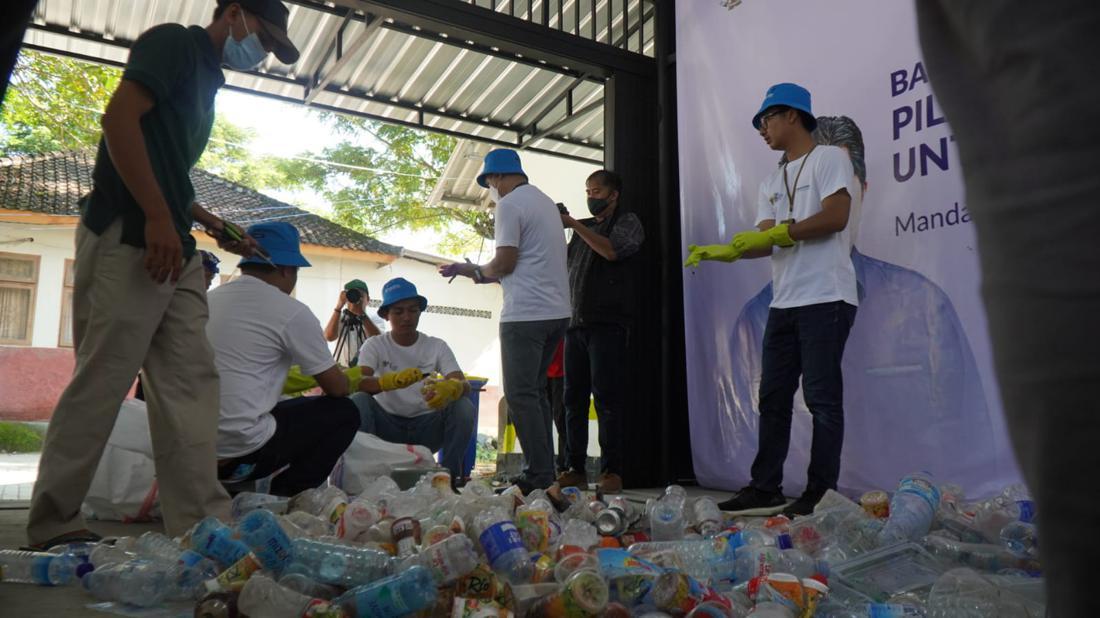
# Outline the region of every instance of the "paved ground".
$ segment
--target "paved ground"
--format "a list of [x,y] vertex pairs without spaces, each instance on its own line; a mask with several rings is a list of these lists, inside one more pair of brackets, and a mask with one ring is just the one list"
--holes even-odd
[[0,502],[18,500],[25,501],[30,499],[33,483],[37,475],[38,464],[40,453],[32,453],[28,454],[0,454]]

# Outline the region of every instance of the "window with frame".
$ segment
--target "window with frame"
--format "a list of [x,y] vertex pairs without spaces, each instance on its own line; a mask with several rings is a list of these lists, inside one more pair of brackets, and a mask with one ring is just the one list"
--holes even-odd
[[0,344],[30,345],[33,333],[33,321],[39,269],[39,256],[13,253],[0,253]]
[[74,260],[70,259],[65,260],[59,333],[58,347],[73,347],[73,330],[72,326],[74,277],[73,270]]

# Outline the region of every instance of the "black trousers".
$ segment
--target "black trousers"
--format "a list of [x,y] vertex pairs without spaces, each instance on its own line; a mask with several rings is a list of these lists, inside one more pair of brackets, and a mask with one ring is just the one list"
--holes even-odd
[[601,472],[621,475],[623,458],[622,448],[627,396],[627,368],[629,328],[620,324],[600,323],[573,327],[566,331],[564,356],[565,378],[564,396],[567,432],[567,461],[573,469],[584,472],[588,440],[589,394],[593,397],[598,420],[598,437],[601,449]]
[[807,492],[821,492],[836,488],[839,475],[844,430],[842,360],[845,345],[856,314],[856,307],[839,301],[785,309],[770,309],[763,344],[758,451],[751,470],[753,486],[763,491],[781,492],[783,468],[789,449],[794,397],[801,377],[804,398],[813,418],[813,431],[807,488]]
[[566,471],[569,467],[566,454],[567,430],[563,397],[564,393],[564,377],[548,377],[546,393],[550,403],[553,420],[557,433],[557,445],[555,459],[555,465],[558,472]]
[[[350,399],[324,396],[295,398],[279,402],[271,412],[276,421],[276,432],[259,450],[219,464],[219,478],[225,479],[232,475],[234,481],[263,478],[286,466],[290,466],[272,480],[271,494],[289,496],[325,483],[336,462],[349,446],[359,428],[360,420],[358,409]],[[250,465],[254,467],[246,474],[238,476],[233,472]]]

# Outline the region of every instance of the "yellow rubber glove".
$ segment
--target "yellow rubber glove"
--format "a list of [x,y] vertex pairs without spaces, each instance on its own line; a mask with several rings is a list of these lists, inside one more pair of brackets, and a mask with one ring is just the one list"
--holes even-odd
[[739,233],[734,236],[731,245],[742,253],[761,250],[770,250],[773,246],[788,247],[793,246],[796,242],[789,236],[789,225],[784,223],[762,231],[752,230]]
[[383,373],[379,378],[379,385],[382,391],[389,391],[406,388],[422,380],[425,375],[417,368],[411,367],[395,372]]
[[699,245],[689,245],[689,255],[684,263],[685,267],[697,267],[701,261],[709,260],[713,261],[732,262],[740,258],[743,252],[735,248],[732,244]]
[[[318,385],[314,377],[305,375],[301,373],[300,365],[293,365],[290,369],[282,391],[286,395],[297,395],[317,387]],[[361,367],[343,368],[343,370],[349,381],[349,385],[351,392],[356,392],[363,376]]]
[[456,379],[439,380],[426,389],[425,395],[430,395],[427,401],[430,408],[437,410],[446,406],[462,397],[465,391],[465,382]]

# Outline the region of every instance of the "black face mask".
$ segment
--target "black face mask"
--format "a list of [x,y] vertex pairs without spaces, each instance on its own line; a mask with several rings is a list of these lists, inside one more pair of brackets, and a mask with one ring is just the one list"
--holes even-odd
[[587,205],[590,212],[594,216],[599,216],[609,205],[609,200],[605,198],[595,198],[589,197],[587,200]]

